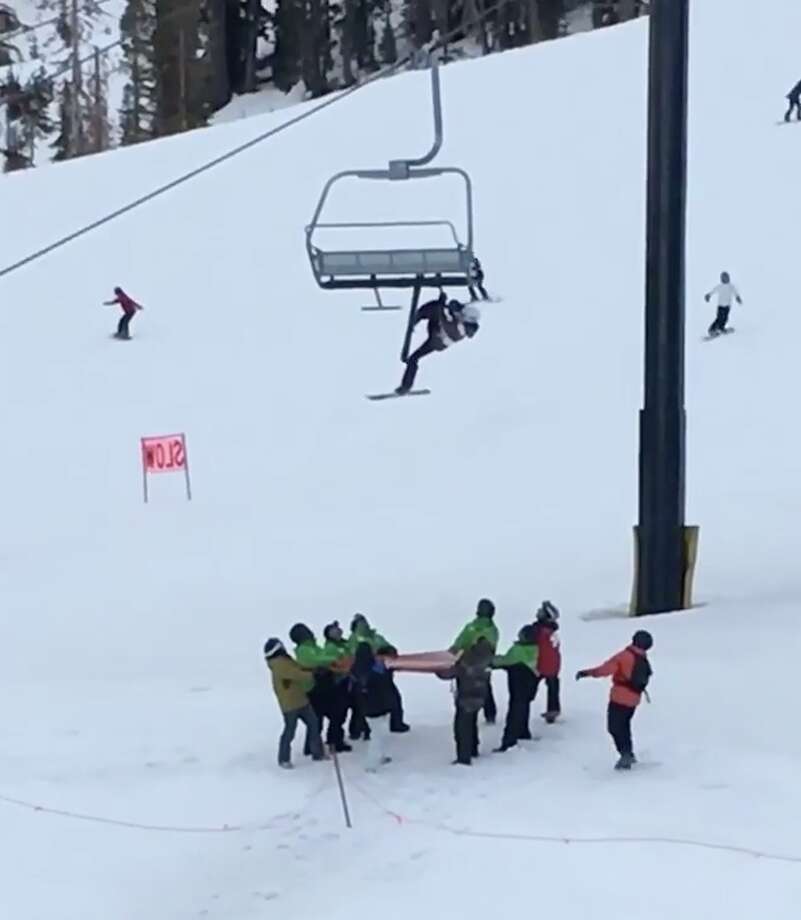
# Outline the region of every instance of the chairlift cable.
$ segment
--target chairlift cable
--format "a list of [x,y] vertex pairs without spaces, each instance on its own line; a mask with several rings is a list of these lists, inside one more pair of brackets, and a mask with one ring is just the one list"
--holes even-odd
[[[0,279],[32,263],[128,213],[189,182],[203,174],[303,122],[354,94],[372,83],[404,68],[418,57],[419,52],[415,51],[398,61],[370,75],[361,82],[331,95],[319,104],[270,129],[143,195],[16,261],[0,269]],[[464,32],[464,27],[460,26],[441,36],[422,51],[430,54],[438,50],[456,35]],[[506,4],[507,0],[498,0],[486,8],[476,20],[476,24]]]

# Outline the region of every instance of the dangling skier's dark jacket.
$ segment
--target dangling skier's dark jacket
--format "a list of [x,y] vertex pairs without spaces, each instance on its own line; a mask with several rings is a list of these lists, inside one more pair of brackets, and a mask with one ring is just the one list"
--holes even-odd
[[801,99],[801,81],[799,81],[787,95],[788,100],[792,102],[799,102]]

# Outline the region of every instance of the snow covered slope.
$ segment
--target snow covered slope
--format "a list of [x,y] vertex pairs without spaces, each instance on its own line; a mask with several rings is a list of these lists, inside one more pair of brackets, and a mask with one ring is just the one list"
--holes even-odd
[[[636,716],[639,752],[650,765],[626,778],[613,774],[603,723],[605,686],[573,685],[569,675],[624,644],[632,622],[585,615],[624,604],[630,587],[642,333],[646,22],[450,68],[443,73],[448,135],[441,159],[468,167],[475,178],[479,252],[502,303],[487,307],[480,336],[420,367],[432,397],[373,405],[362,394],[397,384],[403,314],[360,314],[361,297],[319,292],[305,263],[302,232],[325,177],[342,168],[376,165],[427,146],[426,75],[382,81],[166,197],[0,282],[0,346],[2,526],[0,530],[2,757],[0,764],[0,884],[5,915],[14,920],[140,918],[344,917],[374,909],[387,920],[418,914],[473,918],[524,913],[607,920],[629,913],[668,918],[794,919],[801,896],[801,865],[663,840],[707,842],[800,858],[797,781],[801,755],[795,701],[801,576],[795,555],[800,497],[795,410],[799,316],[794,303],[801,129],[775,127],[793,73],[801,8],[786,0],[762,23],[728,0],[693,3],[688,373],[690,519],[703,525],[697,611],[655,620],[653,703]],[[316,629],[361,609],[404,650],[443,647],[485,594],[496,600],[504,647],[545,596],[564,610],[565,719],[524,750],[482,758],[468,775],[449,768],[451,703],[445,683],[421,676],[401,679],[413,733],[395,742],[391,769],[366,781],[360,751],[346,760],[356,829],[345,833],[329,766],[279,775],[274,763],[279,717],[260,656],[263,639],[305,619]],[[3,265],[289,116],[231,125],[0,182],[0,260]],[[172,430],[187,431],[196,500],[186,504],[177,481],[154,481],[151,505],[141,505],[138,437]],[[383,199],[373,187],[338,200],[329,216],[372,217],[385,202],[392,216],[440,216],[456,203],[448,186],[439,198],[417,188]],[[723,268],[731,271],[747,302],[734,313],[735,336],[701,344],[710,312],[701,297]],[[144,304],[131,344],[109,341],[114,312],[98,305],[120,283]],[[120,826],[32,811],[8,799],[139,825]],[[537,837],[604,841],[567,847]],[[487,729],[485,753],[499,735]]]

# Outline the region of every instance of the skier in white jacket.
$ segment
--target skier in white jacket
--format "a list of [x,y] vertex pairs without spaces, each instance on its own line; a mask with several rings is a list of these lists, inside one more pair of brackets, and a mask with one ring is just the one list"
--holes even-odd
[[720,276],[720,283],[705,295],[705,302],[709,302],[712,296],[717,296],[718,304],[716,318],[709,328],[709,336],[713,337],[726,332],[729,315],[733,300],[742,305],[742,300],[736,287],[731,281],[729,273],[724,271]]

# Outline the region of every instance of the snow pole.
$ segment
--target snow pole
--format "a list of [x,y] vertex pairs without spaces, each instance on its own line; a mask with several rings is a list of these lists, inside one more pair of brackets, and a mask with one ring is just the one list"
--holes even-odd
[[336,749],[332,744],[330,749],[338,785],[345,822],[347,828],[352,830],[352,825],[342,773]]

